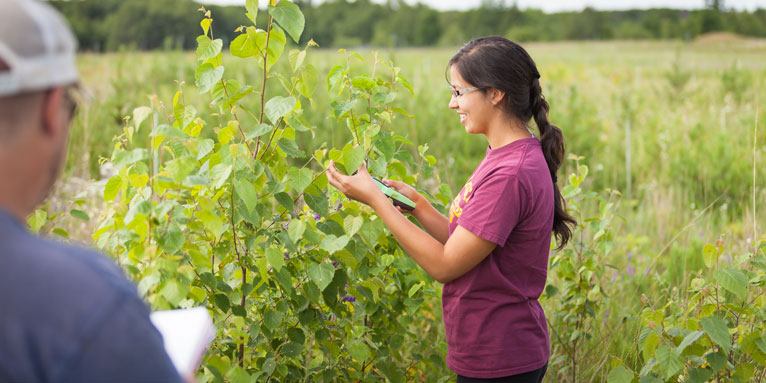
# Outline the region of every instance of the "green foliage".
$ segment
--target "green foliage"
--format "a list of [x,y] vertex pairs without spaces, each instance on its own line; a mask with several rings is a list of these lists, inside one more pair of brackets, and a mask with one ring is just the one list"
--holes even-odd
[[[753,251],[740,255],[730,262],[720,258],[724,251],[723,241],[719,240],[716,244],[706,245],[704,251],[705,265],[712,270],[713,278],[709,277],[709,272],[701,273],[688,284],[688,299],[677,294],[668,297],[661,307],[653,305],[645,296],[643,300],[646,306],[641,315],[642,327],[637,347],[643,360],[640,370],[640,381],[677,382],[705,382],[714,379],[718,382],[747,382],[766,371],[766,296],[766,242],[762,242]],[[610,376],[621,374],[629,370],[621,365],[610,372]],[[629,379],[615,380],[621,382],[633,382],[632,374]]]
[[[411,5],[405,2],[379,4],[370,0],[347,0],[325,1],[313,6],[311,2],[279,2],[269,5],[268,12],[257,12],[258,1],[250,0],[245,3],[246,14],[241,6],[211,7],[217,18],[217,36],[228,43],[238,36],[231,32],[239,26],[252,23],[264,26],[270,15],[297,44],[307,44],[309,35],[322,46],[430,46],[439,45],[458,46],[475,37],[506,34],[511,38],[523,41],[630,39],[688,39],[707,32],[727,31],[753,37],[766,37],[766,13],[762,8],[756,11],[659,9],[614,11],[600,11],[587,7],[581,11],[548,14],[539,9],[520,9],[517,5],[485,0],[478,8],[462,11],[439,11],[422,4]],[[187,0],[133,0],[129,1],[101,0],[97,1],[61,1],[51,2],[67,16],[84,48],[90,50],[118,50],[122,45],[143,49],[172,48],[194,49],[196,25],[192,12],[197,3]],[[300,31],[305,31],[303,40],[299,41]]]
[[[617,201],[620,192],[608,190],[603,193],[587,192],[582,189],[590,168],[580,162],[584,157],[573,155],[569,155],[576,165],[576,171],[568,177],[568,184],[561,189],[562,196],[566,199],[568,212],[577,220],[570,243],[561,251],[553,254],[550,260],[549,282],[541,299],[546,310],[554,355],[559,356],[548,363],[555,368],[554,380],[578,382],[578,369],[582,368],[583,358],[587,353],[592,352],[583,346],[599,333],[600,321],[598,316],[607,302],[606,283],[604,276],[606,267],[605,260],[609,258],[614,246],[612,235]],[[610,379],[620,379],[627,373],[618,371]],[[551,249],[555,248],[557,244],[551,243]]]
[[[331,158],[351,172],[366,160],[372,173],[416,183],[422,175],[433,174],[433,160],[416,162],[408,150],[407,140],[389,131],[397,112],[392,102],[409,86],[397,67],[374,56],[377,74],[357,74],[350,68],[351,61],[364,59],[356,54],[347,56],[347,65],[333,69],[330,84],[343,107],[341,113],[333,113],[339,127],[347,127],[354,138],[340,149],[326,146],[312,152],[295,141],[302,134],[313,134],[314,127],[303,118],[303,108],[317,86],[317,69],[304,61],[310,45],[290,52],[290,66],[283,72],[272,71],[285,47],[284,28],[298,41],[304,20],[297,7],[284,1],[268,10],[279,24],[243,28],[232,44],[264,77],[260,93],[226,75],[221,40],[212,39],[212,14],[206,11],[198,44],[197,90],[210,98],[209,110],[198,110],[184,103],[186,89],[177,91],[167,125],[159,123],[163,107],[154,103],[145,118],[135,118],[119,138],[111,158],[119,170],[103,187],[107,211],[94,237],[100,247],[117,256],[155,310],[205,305],[213,316],[219,333],[198,375],[199,381],[292,381],[341,382],[383,380],[402,382],[426,375],[432,381],[444,375],[443,349],[436,340],[443,338],[439,326],[424,328],[423,322],[439,320],[438,288],[399,247],[373,212],[329,189],[324,170]],[[260,95],[259,111],[253,114],[245,102]],[[146,136],[147,147],[135,147],[141,134]],[[138,129],[144,119],[154,122],[144,128]],[[278,78],[281,89],[271,89]],[[34,215],[35,227],[43,217]],[[426,147],[417,151],[425,159]]]

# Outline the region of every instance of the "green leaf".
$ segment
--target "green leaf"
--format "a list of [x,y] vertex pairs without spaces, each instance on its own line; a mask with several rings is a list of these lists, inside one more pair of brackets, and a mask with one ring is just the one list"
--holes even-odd
[[365,344],[361,342],[353,342],[348,345],[348,351],[351,356],[358,362],[362,363],[370,358],[370,352],[369,347]]
[[319,191],[320,195],[309,193],[304,193],[304,198],[307,205],[315,212],[325,217],[328,215],[329,203],[327,197]]
[[292,211],[294,207],[294,203],[292,198],[286,193],[282,192],[275,194],[274,197],[287,211]]
[[88,215],[84,211],[76,209],[72,209],[69,213],[72,217],[88,222],[90,219]]
[[351,111],[358,101],[358,99],[355,99],[351,101],[332,101],[330,105],[333,109],[333,114],[337,119],[341,119]]
[[667,346],[660,346],[656,352],[656,358],[660,367],[661,371],[664,371],[664,379],[667,380],[675,375],[683,369],[683,357],[675,349]]
[[359,216],[350,216],[350,215],[344,218],[344,228],[345,232],[349,237],[353,237],[354,234],[359,231],[362,226],[364,222],[363,218]]
[[365,152],[363,147],[359,146],[348,146],[344,149],[343,156],[343,164],[349,173],[350,174],[358,170],[364,161],[365,157]]
[[315,263],[311,263],[308,267],[307,271],[310,278],[317,286],[321,290],[319,291],[324,291],[333,279],[335,272],[335,268],[331,264],[327,263],[323,263],[319,264]]
[[395,143],[392,137],[386,135],[380,134],[375,138],[374,143],[375,147],[385,156],[386,160],[390,161],[393,157],[395,152]]
[[313,178],[313,174],[310,169],[304,168],[300,168],[302,169],[292,167],[288,170],[288,174],[290,185],[297,193],[302,193],[306,187],[310,184]]
[[115,151],[113,158],[113,162],[116,168],[121,168],[130,165],[139,161],[145,160],[149,158],[149,151],[146,149],[135,149],[131,151]]
[[271,247],[266,250],[266,258],[269,264],[277,271],[278,271],[284,266],[285,262],[284,256],[280,250],[273,247]]
[[709,381],[712,375],[712,371],[708,369],[700,367],[697,367],[689,370],[688,380],[685,382],[694,383],[704,383]]
[[717,255],[717,251],[715,247],[711,244],[706,244],[703,249],[703,259],[704,263],[708,268],[712,268],[716,265]]
[[235,366],[227,375],[231,383],[248,383],[253,381],[253,377],[250,376],[246,370],[239,366]]
[[199,93],[206,93],[210,91],[214,85],[220,81],[224,72],[224,67],[222,66],[215,67],[209,63],[205,63],[198,67],[195,73],[196,86],[199,88]]
[[203,30],[203,34],[206,35],[208,34],[209,29],[212,22],[212,19],[208,18],[204,18],[200,23],[200,25]]
[[209,211],[204,210],[199,212],[198,212],[197,216],[203,224],[206,230],[216,238],[219,238],[223,234],[224,230],[224,223],[222,219],[217,215]]
[[133,122],[137,133],[141,124],[151,113],[151,108],[144,106],[142,107],[138,107],[133,110]]
[[32,232],[38,232],[43,225],[47,222],[47,212],[42,209],[36,209],[33,214],[28,217],[27,222]]
[[327,79],[328,87],[328,91],[332,89],[337,83],[343,77],[345,70],[342,66],[338,65],[332,67],[328,74]]
[[422,281],[418,283],[413,285],[409,290],[408,293],[408,297],[412,297],[423,287],[424,283]]
[[262,372],[263,372],[267,375],[271,375],[274,371],[276,367],[277,363],[275,359],[273,358],[268,358],[263,364]]
[[280,138],[277,144],[288,156],[293,157],[300,157],[304,156],[304,152],[299,149],[295,141],[290,139],[284,138]]
[[293,219],[289,222],[288,229],[288,235],[291,240],[296,244],[301,239],[306,228],[306,224],[301,220],[297,219]]
[[216,56],[221,52],[223,45],[223,41],[220,39],[212,40],[205,35],[197,37],[198,46],[197,50],[197,54],[200,60],[206,60],[212,58]]
[[607,383],[629,383],[635,378],[635,373],[622,365],[612,369],[607,377]]
[[319,77],[317,69],[313,65],[309,64],[304,67],[301,73],[301,80],[297,86],[297,88],[301,95],[307,98],[311,98],[314,91],[318,85]]
[[199,161],[212,151],[215,145],[214,141],[210,139],[204,139],[198,142],[196,159]]
[[122,184],[122,177],[118,175],[115,175],[108,180],[104,188],[104,194],[103,192],[104,200],[107,202],[114,200],[121,188]]
[[661,379],[651,375],[644,375],[640,377],[639,382],[640,383],[663,383],[665,382]]
[[175,225],[171,225],[167,231],[165,235],[158,239],[164,251],[168,254],[176,254],[182,247],[185,239],[183,231],[179,227]]
[[368,77],[370,76],[360,75],[362,76],[356,76],[352,81],[352,86],[359,89],[364,89],[368,90],[374,88],[376,85],[375,81],[374,81]]
[[728,328],[725,321],[719,317],[715,316],[710,316],[702,319],[700,322],[705,332],[713,342],[719,345],[724,351],[728,353],[731,343],[731,337],[728,331]]
[[347,245],[349,241],[349,237],[345,235],[338,237],[331,234],[323,238],[321,242],[319,247],[324,250],[331,254],[341,250]]
[[701,331],[692,331],[686,335],[681,343],[677,348],[677,352],[681,353],[683,352],[685,348],[697,341],[704,333]]
[[251,131],[246,134],[246,138],[249,139],[253,139],[257,137],[259,137],[271,132],[274,128],[272,125],[262,123],[257,125],[256,126],[252,131]]
[[[268,70],[276,63],[283,53],[286,42],[286,37],[283,30],[275,26],[273,26],[270,32],[258,29],[251,31],[249,28],[247,32],[252,34],[251,38],[255,39],[256,47],[259,53],[257,55],[259,62],[263,63],[263,52],[266,51],[267,61],[266,70]],[[268,37],[268,48],[266,45],[267,39]]]
[[306,56],[306,50],[301,50],[294,49],[289,52],[288,58],[293,72],[296,72],[302,65]]
[[177,281],[172,279],[167,281],[165,285],[160,292],[163,297],[170,303],[174,306],[178,306],[181,301],[185,299],[188,292],[188,286],[182,285]]
[[247,33],[247,31],[238,36],[231,42],[230,47],[230,51],[232,55],[238,57],[243,58],[247,58],[255,55],[257,51],[256,49],[255,34],[253,33]]
[[746,276],[739,270],[732,268],[725,268],[714,271],[714,276],[717,282],[723,287],[734,294],[741,299],[745,299],[747,295],[746,287],[748,282]]
[[303,14],[298,6],[288,1],[281,1],[275,6],[269,6],[268,12],[272,15],[279,25],[287,31],[295,42],[298,43],[305,26],[305,19]]
[[239,179],[235,179],[234,184],[235,190],[239,198],[244,202],[249,214],[250,213],[251,215],[253,210],[257,204],[258,200],[257,192],[252,182],[245,180]]
[[287,97],[276,96],[271,99],[265,104],[264,111],[265,114],[273,124],[276,124],[280,118],[284,116],[290,112],[297,106],[297,101],[293,96]]
[[213,188],[217,189],[221,188],[223,184],[227,182],[231,174],[233,169],[232,165],[226,165],[222,163],[213,167],[210,171],[210,175],[212,179],[212,184]]
[[228,297],[224,294],[219,293],[215,295],[214,300],[216,306],[224,313],[228,312],[230,308],[230,301]]
[[246,4],[245,4],[247,12],[246,15],[252,22],[255,26],[256,22],[256,19],[258,11],[258,0],[246,0]]

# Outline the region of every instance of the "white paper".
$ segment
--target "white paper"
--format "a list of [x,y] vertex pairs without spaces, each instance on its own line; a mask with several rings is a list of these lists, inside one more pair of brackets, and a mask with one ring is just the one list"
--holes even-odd
[[181,376],[193,376],[207,348],[214,338],[216,330],[207,309],[203,307],[194,307],[196,308],[153,312],[150,316],[151,321],[163,336],[164,346],[170,358]]

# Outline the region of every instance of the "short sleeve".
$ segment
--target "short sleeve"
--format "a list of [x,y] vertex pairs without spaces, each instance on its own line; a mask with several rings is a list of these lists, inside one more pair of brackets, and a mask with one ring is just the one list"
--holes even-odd
[[476,185],[471,188],[464,188],[460,203],[462,207],[457,224],[478,236],[502,247],[521,217],[521,206],[520,189],[518,178],[514,175],[500,173],[489,175]]
[[126,295],[121,303],[107,315],[91,337],[84,342],[81,355],[70,367],[69,372],[64,380],[74,382],[94,382],[105,381],[106,376],[112,382],[169,382],[173,383],[182,381],[165,350],[162,337],[150,321],[148,307],[136,296]]

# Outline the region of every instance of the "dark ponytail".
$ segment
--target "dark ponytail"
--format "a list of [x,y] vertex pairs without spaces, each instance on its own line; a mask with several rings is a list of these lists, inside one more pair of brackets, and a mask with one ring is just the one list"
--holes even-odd
[[540,140],[543,153],[553,181],[554,195],[554,218],[553,229],[558,245],[556,250],[561,250],[572,237],[572,231],[569,225],[576,225],[576,220],[566,212],[566,203],[557,184],[557,172],[564,159],[565,147],[562,131],[556,126],[551,124],[548,120],[549,105],[543,96],[539,81],[536,77],[532,82],[530,96],[530,105],[533,117],[540,133]]
[[473,86],[484,90],[492,88],[503,91],[505,96],[499,105],[508,115],[526,124],[532,118],[538,126],[542,150],[552,178],[554,193],[554,218],[553,229],[558,245],[556,250],[561,250],[572,237],[572,226],[576,225],[576,220],[566,212],[566,203],[557,185],[557,172],[564,159],[565,147],[562,131],[548,121],[549,105],[543,96],[539,81],[540,75],[533,60],[522,47],[502,37],[493,36],[475,39],[466,44],[453,56],[448,65],[447,72],[454,64],[463,79]]

